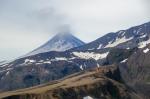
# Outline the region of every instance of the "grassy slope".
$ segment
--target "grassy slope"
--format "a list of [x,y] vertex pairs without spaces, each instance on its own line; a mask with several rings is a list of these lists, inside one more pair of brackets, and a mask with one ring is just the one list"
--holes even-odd
[[[78,90],[79,87],[79,90],[81,86],[83,86],[87,85],[88,87],[88,89],[92,89],[94,87],[91,85],[100,85],[100,87],[106,84],[106,82],[110,81],[111,82],[116,86],[117,86],[117,87],[119,91],[118,93],[123,95],[132,94],[128,92],[126,92],[127,90],[125,86],[121,83],[112,79],[109,78],[105,76],[105,74],[111,71],[112,73],[116,68],[112,66],[109,67],[103,67],[100,69],[94,69],[89,71],[79,72],[81,73],[76,73],[72,75],[66,77],[62,79],[51,82],[43,85],[37,86],[30,88],[23,89],[14,91],[6,92],[0,94],[0,98],[4,98],[4,97],[20,95],[31,94],[35,94],[33,95],[38,94],[36,95],[41,94],[47,93],[51,96],[49,97],[52,97],[53,91],[56,90],[62,89],[77,88],[74,90]],[[38,98],[41,99],[43,98]],[[111,98],[106,98],[109,99]],[[111,97],[110,95],[109,97]],[[57,99],[56,97],[55,99]]]

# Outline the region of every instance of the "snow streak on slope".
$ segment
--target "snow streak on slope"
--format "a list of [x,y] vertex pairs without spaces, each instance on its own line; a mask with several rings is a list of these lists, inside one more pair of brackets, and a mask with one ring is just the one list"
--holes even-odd
[[136,47],[143,48],[147,44],[150,42],[148,41],[150,38],[150,22],[147,22],[147,23],[132,27],[125,30],[123,30],[116,32],[111,32],[99,38],[94,41],[89,43],[90,44],[85,44],[85,45],[75,49],[79,51],[82,50],[93,49],[98,50],[111,48],[115,47],[118,48],[127,49],[131,49]]
[[115,42],[109,42],[109,44],[105,46],[105,48],[112,47],[114,47],[120,44],[131,40],[132,38],[133,40],[133,37],[127,38],[125,36],[122,38],[117,38]]
[[148,48],[147,48],[142,51],[145,53],[149,52],[150,49]]
[[137,45],[139,45],[138,48],[143,48],[147,46],[150,42],[150,39],[149,39],[146,41],[141,42]]
[[124,59],[124,60],[119,63],[124,63],[129,59]]

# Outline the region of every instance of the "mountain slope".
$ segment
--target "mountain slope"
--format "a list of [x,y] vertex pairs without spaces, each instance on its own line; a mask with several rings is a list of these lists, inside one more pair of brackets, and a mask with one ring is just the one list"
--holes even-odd
[[74,49],[72,50],[88,50],[93,49],[97,50],[107,48],[111,48],[115,47],[119,48],[128,49],[136,47],[142,48],[147,45],[146,44],[150,43],[150,22],[143,24],[138,26],[132,27],[126,30],[121,30],[117,32],[113,33],[115,32],[109,33],[107,34],[90,43]]
[[[106,56],[110,53],[102,53],[93,52],[89,53],[71,52],[65,51],[67,52],[48,52],[35,55],[19,59],[12,62],[8,64],[4,65],[0,65],[0,79],[1,77],[0,84],[0,89],[3,90],[11,90],[28,87],[34,86],[40,84],[41,84],[54,80],[59,79],[70,74],[88,69],[89,69],[100,66],[99,61],[105,60]],[[5,84],[5,85],[2,84],[6,83]],[[15,80],[18,79],[20,80]]]
[[105,67],[94,69],[87,71],[82,72],[74,74],[59,80],[53,81],[53,82],[38,86],[32,88],[17,90],[17,91],[1,93],[0,96],[0,98],[7,99],[84,99],[84,97],[92,97],[92,99],[140,99],[136,93],[126,87],[121,81],[122,80],[120,75],[119,70],[116,66],[108,66],[106,67]]
[[119,66],[121,77],[122,75],[123,80],[128,86],[134,90],[140,95],[141,95],[142,99],[150,99],[150,94],[149,96],[150,88],[150,60],[149,62],[150,56],[150,44],[149,44],[143,48],[126,49],[122,49],[116,48],[111,50],[109,55],[107,56],[106,61],[107,59],[107,64],[115,64]]
[[[149,33],[150,23],[145,23],[145,24],[125,30],[123,30],[127,32],[123,33],[119,33],[121,32],[115,33],[111,33],[106,35],[102,37],[97,40],[85,45],[65,51],[66,52],[59,52],[53,51],[41,53],[34,55],[18,59],[8,64],[6,64],[0,65],[0,88],[2,91],[7,90],[12,90],[16,89],[29,87],[45,83],[54,80],[58,79],[76,72],[82,71],[96,67],[99,67],[108,64],[113,64],[115,60],[117,64],[124,60],[124,58],[127,58],[137,50],[132,51],[132,48],[136,47],[135,49],[139,47],[141,49],[144,47],[149,40]],[[119,51],[116,51],[117,54],[111,54],[111,50],[115,48],[119,48]],[[114,42],[116,46],[107,47],[110,46],[109,42],[113,40],[115,38]],[[126,39],[120,42],[126,41],[127,42],[122,43],[118,42],[123,39],[121,38],[127,38],[127,40]],[[105,44],[105,48],[98,45],[102,43]],[[126,54],[120,54],[125,51],[123,50],[127,50]],[[137,33],[133,32],[135,31],[136,29],[136,31],[141,30],[142,31]],[[112,56],[108,60],[107,56]],[[139,44],[144,44],[144,46],[142,45],[139,46]],[[129,38],[133,38],[130,41]],[[128,54],[128,49],[129,51],[131,50]],[[138,29],[141,28],[140,30]],[[114,59],[117,58],[116,60]]]
[[35,54],[47,52],[52,51],[65,51],[72,48],[77,47],[78,47],[85,44],[85,43],[80,40],[71,34],[69,33],[59,33],[46,43],[38,48],[34,50],[25,56],[35,55]]
[[120,64],[120,69],[122,73],[121,73],[125,82],[131,87],[139,93],[143,98],[144,99],[150,99],[150,94],[149,96],[150,88],[150,60],[149,62],[150,56],[150,44],[148,45],[147,46],[143,48],[138,50],[132,54],[129,58],[127,58],[125,62],[122,63],[124,64]]

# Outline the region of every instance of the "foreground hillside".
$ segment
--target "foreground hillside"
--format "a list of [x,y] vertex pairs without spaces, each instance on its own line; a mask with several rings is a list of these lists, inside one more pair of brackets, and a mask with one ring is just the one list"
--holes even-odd
[[69,76],[60,80],[57,80],[47,84],[34,87],[26,89],[19,90],[10,92],[1,93],[0,96],[1,99],[85,99],[83,98],[88,96],[93,98],[91,99],[142,99],[135,94],[137,93],[135,93],[125,86],[123,82],[122,81],[119,70],[117,67],[113,66],[106,66],[108,67],[103,67],[82,72],[77,73]]

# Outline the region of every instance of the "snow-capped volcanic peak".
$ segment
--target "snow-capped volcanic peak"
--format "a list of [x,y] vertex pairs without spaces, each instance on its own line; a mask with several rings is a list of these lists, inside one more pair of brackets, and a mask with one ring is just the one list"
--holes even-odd
[[84,44],[86,44],[71,34],[69,33],[58,33],[57,35],[53,37],[53,38],[43,45],[29,53],[28,55],[27,53],[27,56],[34,55],[40,53],[42,53],[52,51],[65,51],[72,48],[80,46]]

